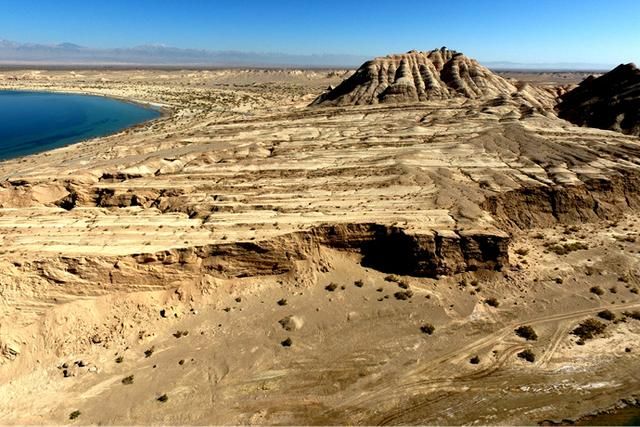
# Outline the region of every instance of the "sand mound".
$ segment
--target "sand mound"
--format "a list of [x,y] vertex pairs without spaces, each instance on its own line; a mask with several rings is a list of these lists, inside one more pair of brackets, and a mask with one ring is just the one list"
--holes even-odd
[[575,89],[563,95],[557,109],[559,116],[577,125],[613,130],[632,135],[640,135],[640,71],[633,63],[620,65],[611,71],[598,78],[588,77]]
[[383,103],[399,103],[416,102],[437,99],[446,99],[460,96],[470,98],[490,97],[513,93],[517,90],[512,84],[481,65],[475,60],[455,51],[443,48],[427,52],[411,51],[405,54],[391,55],[374,59],[365,63],[348,79],[334,89],[323,94],[314,101],[312,105],[361,105]]

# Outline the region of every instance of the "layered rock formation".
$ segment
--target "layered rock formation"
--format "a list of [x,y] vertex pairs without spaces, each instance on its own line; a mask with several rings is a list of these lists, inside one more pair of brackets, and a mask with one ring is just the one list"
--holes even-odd
[[518,89],[506,80],[481,65],[475,60],[467,57],[464,54],[443,48],[427,52],[411,51],[405,54],[393,55],[377,58],[363,64],[353,75],[338,86],[317,98],[312,105],[361,105],[383,103],[405,103],[425,101],[436,99],[446,99],[460,96],[469,98],[492,97],[511,94]]
[[589,77],[574,89],[561,96],[557,109],[559,116],[577,125],[617,131],[627,134],[640,136],[640,71],[633,63],[620,65],[599,78]]

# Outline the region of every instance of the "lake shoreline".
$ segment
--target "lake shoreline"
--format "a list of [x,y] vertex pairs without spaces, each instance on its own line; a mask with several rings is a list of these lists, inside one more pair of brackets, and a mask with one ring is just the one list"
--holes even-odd
[[[137,129],[155,122],[169,118],[173,114],[173,109],[168,105],[155,102],[141,100],[114,95],[104,94],[83,90],[76,91],[72,90],[41,89],[19,88],[5,87],[0,89],[0,94],[17,95],[23,94],[38,95],[66,95],[80,97],[102,98],[107,100],[130,105],[142,109],[153,112],[155,116],[132,124],[128,124],[120,128],[109,129],[102,133],[94,136],[88,135],[81,135],[80,139],[71,141],[57,146],[48,147],[44,146],[43,150],[23,154],[13,155],[9,154],[6,158],[0,158],[0,163],[15,160],[19,160],[31,156],[37,155],[73,145],[83,143],[95,139],[108,137],[127,130]],[[51,139],[55,140],[56,136],[52,136]],[[66,139],[62,137],[57,138],[61,140]],[[93,130],[97,130],[94,126]]]

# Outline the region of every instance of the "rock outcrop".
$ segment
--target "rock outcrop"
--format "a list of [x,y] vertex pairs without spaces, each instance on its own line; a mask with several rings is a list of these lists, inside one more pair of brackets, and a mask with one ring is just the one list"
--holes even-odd
[[363,105],[383,103],[408,103],[456,97],[476,98],[509,95],[517,91],[516,87],[506,80],[481,65],[475,60],[467,57],[463,54],[443,47],[429,52],[411,51],[405,54],[393,55],[377,58],[365,63],[349,78],[333,89],[319,96],[311,105]]
[[559,116],[577,125],[617,131],[627,134],[640,136],[640,71],[633,63],[620,65],[611,71],[597,78],[589,77],[582,82],[574,89],[561,96],[557,109]]

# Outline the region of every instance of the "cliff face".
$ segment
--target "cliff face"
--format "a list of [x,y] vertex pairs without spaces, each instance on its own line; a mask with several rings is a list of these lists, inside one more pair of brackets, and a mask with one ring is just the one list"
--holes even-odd
[[633,135],[640,136],[640,70],[632,63],[624,65],[620,65],[611,71],[597,78],[591,77],[584,80],[579,86],[560,97],[560,102],[557,107],[558,116],[578,125],[611,130]]
[[516,87],[481,65],[475,60],[455,51],[442,48],[426,52],[411,51],[405,54],[393,55],[377,58],[365,63],[349,78],[334,89],[318,97],[311,105],[360,105],[384,103],[406,103],[458,97],[474,98],[507,95],[517,91]]

